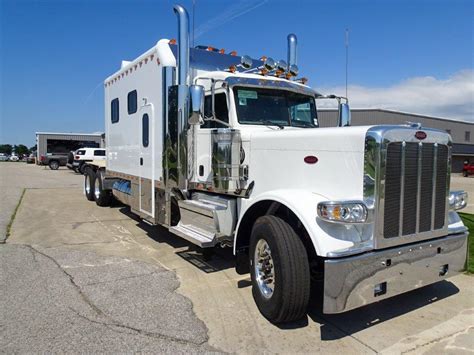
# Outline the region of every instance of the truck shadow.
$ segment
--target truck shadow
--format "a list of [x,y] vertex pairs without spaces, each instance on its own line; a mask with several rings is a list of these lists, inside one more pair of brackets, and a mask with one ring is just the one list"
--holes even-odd
[[[322,314],[322,285],[314,281],[311,288],[311,296],[306,319],[277,326],[281,329],[295,329],[308,327],[309,319],[320,325],[321,340],[337,340],[397,317],[408,313],[458,293],[459,289],[451,282],[444,280],[437,283],[415,290],[350,311],[340,314]],[[224,248],[216,247],[206,251],[183,239],[170,233],[167,229],[161,226],[152,226],[147,224],[131,212],[129,208],[123,205],[116,205],[121,213],[136,221],[138,227],[145,231],[148,237],[159,244],[164,243],[175,249],[174,253],[193,266],[206,273],[213,273],[235,267],[235,258],[231,248]],[[251,287],[250,279],[239,280],[236,286],[240,288]]]
[[321,340],[333,340],[340,339],[389,320],[408,313],[456,294],[460,291],[453,283],[444,280],[434,284],[430,285],[382,301],[340,314],[322,314],[322,293],[320,287],[315,287],[313,291],[318,293],[311,298],[311,302],[309,306],[308,316],[315,322],[320,324]]
[[137,226],[146,232],[147,236],[154,241],[160,244],[166,244],[177,250],[174,253],[195,267],[206,273],[212,273],[235,267],[235,259],[231,248],[224,248],[218,247],[202,249],[191,243],[171,233],[164,227],[158,225],[154,226],[148,224],[144,222],[137,216],[130,211],[130,208],[122,204],[118,204],[111,207],[118,207],[120,212],[137,222]]

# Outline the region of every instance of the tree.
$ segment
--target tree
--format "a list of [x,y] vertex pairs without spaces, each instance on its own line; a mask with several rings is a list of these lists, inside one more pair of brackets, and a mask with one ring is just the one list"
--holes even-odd
[[29,154],[29,150],[28,147],[22,144],[19,144],[14,146],[14,150],[16,154],[21,156],[23,155],[27,155]]
[[0,144],[0,153],[7,154],[7,155],[11,155],[12,151],[12,145],[8,144]]
[[30,152],[36,152],[37,150],[37,146],[35,143],[35,145],[29,148]]

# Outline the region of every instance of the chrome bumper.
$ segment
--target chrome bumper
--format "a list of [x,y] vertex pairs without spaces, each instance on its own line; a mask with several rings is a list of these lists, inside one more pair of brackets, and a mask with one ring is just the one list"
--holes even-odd
[[467,240],[468,232],[466,232],[430,241],[396,247],[355,256],[325,260],[323,314],[340,313],[391,297],[447,278],[464,270],[467,253]]

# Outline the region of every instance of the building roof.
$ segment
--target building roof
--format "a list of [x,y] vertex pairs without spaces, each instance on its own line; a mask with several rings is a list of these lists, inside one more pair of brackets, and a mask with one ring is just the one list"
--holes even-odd
[[[442,121],[455,122],[474,125],[474,116],[473,121],[459,120],[454,119],[450,118],[433,116],[418,114],[402,111],[392,110],[388,109],[374,108],[351,108],[351,111],[368,112],[384,112],[397,114],[404,115],[412,117],[417,117],[421,118],[438,120]],[[337,109],[331,108],[322,108],[317,111],[337,111]]]
[[104,133],[99,132],[95,133],[72,133],[50,132],[35,132],[36,135],[64,135],[79,136],[77,135],[84,136],[91,136],[98,137],[103,135]]

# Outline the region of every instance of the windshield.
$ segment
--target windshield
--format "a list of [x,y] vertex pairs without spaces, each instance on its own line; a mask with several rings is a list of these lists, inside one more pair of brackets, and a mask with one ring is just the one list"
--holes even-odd
[[234,87],[234,94],[238,120],[240,124],[249,124],[268,125],[273,124],[279,126],[317,127],[317,116],[315,102],[313,97],[285,90],[242,87]]

